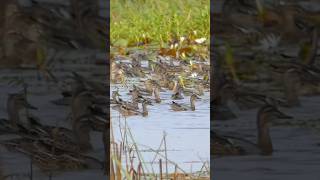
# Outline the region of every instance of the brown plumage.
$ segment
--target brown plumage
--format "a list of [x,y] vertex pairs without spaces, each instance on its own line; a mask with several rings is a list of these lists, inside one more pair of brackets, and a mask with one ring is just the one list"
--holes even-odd
[[269,132],[269,124],[271,120],[278,119],[286,119],[291,117],[286,115],[281,112],[274,106],[269,104],[260,108],[257,114],[257,145],[251,142],[244,139],[239,138],[225,135],[220,135],[212,131],[211,132],[211,154],[219,156],[232,155],[240,155],[255,154],[268,155],[272,155],[273,151],[273,147],[271,139]]

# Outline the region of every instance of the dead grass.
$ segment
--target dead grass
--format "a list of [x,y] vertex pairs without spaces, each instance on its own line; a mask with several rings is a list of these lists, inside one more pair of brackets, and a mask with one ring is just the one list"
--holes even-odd
[[[123,180],[121,179],[131,180],[149,179],[160,180],[209,180],[208,173],[204,173],[210,168],[207,167],[208,163],[205,161],[199,173],[190,173],[186,172],[182,169],[175,163],[169,160],[166,155],[162,157],[160,154],[158,154],[161,159],[159,159],[159,165],[160,173],[155,173],[154,169],[145,165],[143,156],[140,152],[138,147],[131,133],[130,127],[126,125],[123,127],[120,125],[119,129],[123,129],[122,134],[123,142],[115,142],[113,133],[112,122],[109,129],[111,130],[110,135],[110,180]],[[173,165],[175,165],[175,169],[174,173],[170,173],[166,174],[163,170],[165,167],[166,163]],[[133,159],[137,160],[138,166],[134,165]],[[158,150],[154,150],[155,153],[159,153]],[[165,162],[166,158],[168,162]],[[164,144],[166,143],[164,139]],[[127,143],[130,141],[132,143]]]

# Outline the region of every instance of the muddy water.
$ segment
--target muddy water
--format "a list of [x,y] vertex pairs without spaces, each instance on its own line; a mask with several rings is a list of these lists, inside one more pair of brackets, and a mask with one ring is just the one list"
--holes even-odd
[[[13,93],[21,91],[22,87],[18,82],[21,80],[25,81],[28,85],[28,99],[32,105],[36,106],[39,110],[33,110],[29,112],[38,117],[43,124],[50,125],[57,125],[69,128],[71,127],[67,118],[70,113],[69,107],[53,105],[50,101],[61,98],[59,85],[52,82],[48,82],[43,79],[43,77],[39,80],[37,76],[37,72],[33,70],[18,70],[0,69],[0,118],[7,118],[6,103],[8,93]],[[105,73],[105,66],[100,66],[94,65],[95,59],[99,54],[95,51],[85,51],[75,52],[64,52],[62,57],[55,60],[52,69],[52,73],[60,80],[67,80],[71,75],[71,71],[75,71],[85,75],[90,75],[96,79],[100,79],[103,80]],[[29,179],[28,177],[30,173],[30,158],[24,154],[12,152],[1,146],[0,147],[0,161],[2,165],[3,174],[13,177],[12,179]],[[53,179],[79,179],[83,180],[92,179],[106,179],[100,166],[93,165],[90,169],[76,171],[60,172],[53,172]],[[102,141],[102,134],[97,132],[91,132],[91,142],[94,149],[88,154],[101,160],[104,159],[104,147]],[[42,172],[35,164],[33,167],[33,173],[34,179],[48,179],[48,174]],[[0,140],[8,139],[10,136],[0,134]]]
[[[294,127],[290,125],[275,126],[275,125],[270,128],[270,133],[272,138],[274,153],[272,156],[259,156],[223,157],[215,159],[212,159],[211,171],[213,175],[211,179],[215,180],[226,179],[234,179],[235,176],[237,180],[281,180],[285,179],[296,180],[306,179],[311,180],[319,180],[320,178],[319,166],[320,158],[320,129],[303,127]],[[256,141],[256,119],[255,119],[257,110],[251,110],[249,111],[237,111],[239,118],[237,119],[223,122],[219,121],[215,122],[213,126],[214,129],[230,132],[229,134],[245,138],[254,142]],[[319,107],[320,97],[303,97],[302,102],[303,108],[282,109],[282,111],[294,117],[294,119],[290,120],[293,123],[299,120],[312,121],[318,121],[318,127],[320,124],[320,114]]]

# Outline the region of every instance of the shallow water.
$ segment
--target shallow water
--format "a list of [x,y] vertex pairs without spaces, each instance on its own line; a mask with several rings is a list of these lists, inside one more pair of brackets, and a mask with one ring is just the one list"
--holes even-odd
[[[187,172],[191,172],[199,171],[204,161],[209,161],[210,153],[210,131],[210,117],[209,92],[206,92],[204,96],[201,96],[201,100],[196,101],[196,111],[175,112],[170,109],[172,91],[168,91],[159,93],[162,100],[160,104],[155,104],[152,106],[148,106],[149,114],[147,117],[137,116],[128,117],[126,121],[132,132],[134,139],[139,146],[140,151],[152,148],[157,150],[163,137],[164,131],[167,135],[166,137],[168,153],[168,159],[178,164],[180,168],[181,168]],[[116,111],[111,109],[111,114],[115,137],[118,142],[121,141],[121,136],[119,132],[119,123],[124,124],[125,120],[124,118],[119,119],[119,113]],[[127,95],[128,89],[114,85],[112,84],[110,93],[118,87],[123,100],[131,100],[131,96]],[[143,152],[142,155],[146,162],[151,162],[155,154],[152,152]],[[185,96],[185,99],[176,101],[179,102],[189,104],[189,96]],[[155,172],[159,172],[159,165],[155,162],[154,169]],[[174,172],[174,165],[170,164],[169,167],[169,172]],[[138,85],[137,80],[134,84]],[[159,156],[156,161],[158,163]],[[162,161],[164,162],[164,158],[162,157]],[[165,169],[163,165],[163,172]]]
[[[274,153],[271,157],[254,155],[252,156],[225,157],[212,159],[211,169],[212,175],[211,179],[215,180],[226,179],[234,179],[235,176],[239,180],[281,180],[285,179],[296,180],[306,179],[311,180],[319,180],[320,178],[319,166],[320,156],[320,131],[313,128],[308,128],[285,126],[276,126],[270,128],[270,134],[272,138]],[[224,121],[217,121],[213,124],[213,128],[217,130],[232,132],[230,134],[245,138],[254,142],[256,142],[256,124],[255,119],[257,110],[252,110],[250,111],[237,111],[239,118],[234,120]],[[293,122],[297,120],[318,120],[320,125],[320,116],[319,107],[320,97],[302,97],[302,108],[282,109],[282,111],[289,115],[294,116]]]

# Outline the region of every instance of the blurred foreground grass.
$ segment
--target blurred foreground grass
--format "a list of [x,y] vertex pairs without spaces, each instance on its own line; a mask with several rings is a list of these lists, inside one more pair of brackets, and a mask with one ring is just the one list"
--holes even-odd
[[182,36],[187,36],[195,33],[196,38],[204,38],[209,39],[210,31],[210,0],[111,0],[110,5],[111,3],[111,18],[110,22],[111,26],[110,33],[111,41],[111,45],[122,45],[120,46],[134,45],[138,43],[153,43],[160,44],[177,39]]

